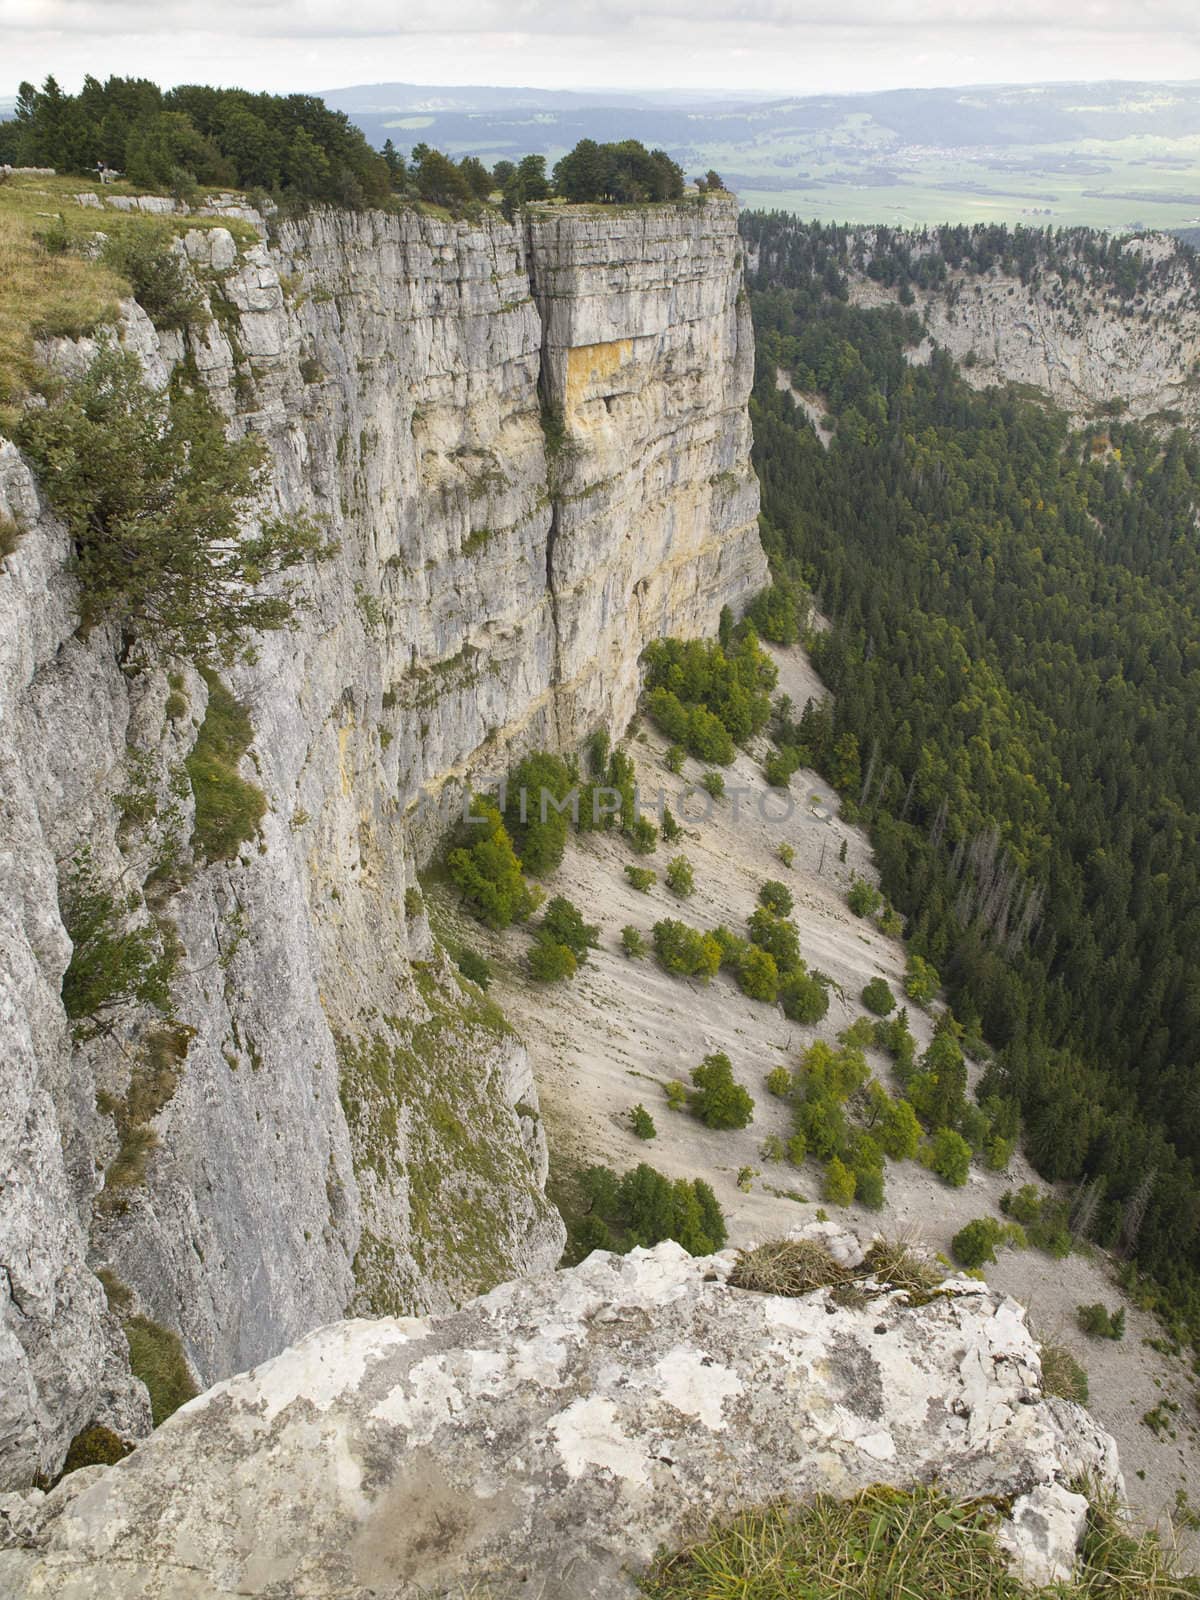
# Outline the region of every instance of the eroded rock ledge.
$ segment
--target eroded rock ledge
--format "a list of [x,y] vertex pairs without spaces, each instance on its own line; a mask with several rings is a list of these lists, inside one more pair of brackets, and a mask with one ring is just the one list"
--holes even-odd
[[679,1543],[715,1515],[773,1499],[942,1479],[958,1496],[994,1495],[1014,1504],[1002,1538],[1029,1577],[1045,1582],[1070,1562],[1085,1503],[1067,1487],[1080,1473],[1119,1486],[1115,1445],[1082,1408],[1042,1395],[1039,1358],[1021,1306],[972,1279],[953,1279],[922,1306],[892,1289],[843,1305],[824,1290],[793,1300],[731,1288],[732,1253],[696,1260],[669,1243],[622,1258],[598,1252],[577,1268],[509,1284],[447,1316],[340,1323],[318,1330],[272,1361],[216,1386],[185,1408],[118,1467],[77,1472],[49,1495],[0,1499],[0,1524],[10,1547],[0,1554],[0,1589],[31,1596],[304,1596],[332,1600],[455,1594],[479,1581],[490,1595],[592,1600],[636,1593],[636,1576],[659,1546]]

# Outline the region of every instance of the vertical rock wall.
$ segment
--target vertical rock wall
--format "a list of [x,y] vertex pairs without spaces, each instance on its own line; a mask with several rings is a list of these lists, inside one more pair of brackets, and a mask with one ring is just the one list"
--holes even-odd
[[[439,1310],[499,1280],[556,1260],[562,1225],[544,1197],[545,1153],[527,1055],[506,1021],[440,955],[421,910],[413,860],[432,840],[414,826],[418,795],[501,769],[521,747],[574,745],[601,723],[620,730],[636,704],[639,651],[653,636],[708,630],[765,582],[747,420],[751,349],[732,201],[621,213],[554,212],[525,225],[326,212],[280,226],[271,242],[239,246],[225,229],[189,233],[186,252],[213,316],[184,335],[158,334],[132,303],[120,331],[158,384],[179,360],[191,361],[235,430],[257,431],[270,447],[273,508],[322,518],[339,551],[310,577],[298,629],[264,639],[259,660],[228,675],[255,728],[242,773],[268,800],[260,836],[231,861],[205,862],[192,847],[193,801],[184,763],[202,730],[211,686],[189,663],[143,661],[102,630],[80,639],[68,544],[16,450],[0,445],[0,505],[27,530],[0,572],[0,1089],[11,1109],[0,1138],[0,1486],[55,1471],[72,1436],[93,1419],[130,1434],[146,1426],[145,1392],[127,1376],[121,1321],[133,1314],[175,1333],[201,1383],[253,1364],[343,1312]],[[58,994],[72,948],[59,908],[85,847],[96,880],[135,898],[134,922],[172,927],[183,948],[173,1007],[182,1031],[165,1050],[158,1017],[125,1007],[98,1038],[74,1038]],[[88,346],[49,352],[60,364],[86,361]]]

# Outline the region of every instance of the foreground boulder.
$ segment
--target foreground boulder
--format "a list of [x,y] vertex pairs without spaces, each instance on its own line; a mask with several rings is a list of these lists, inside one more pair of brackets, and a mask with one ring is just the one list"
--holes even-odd
[[1114,1443],[1080,1407],[1042,1396],[1039,1359],[1020,1305],[973,1280],[953,1280],[919,1306],[900,1291],[773,1297],[729,1286],[732,1254],[696,1260],[669,1243],[622,1258],[598,1252],[580,1267],[508,1284],[451,1315],[347,1322],[316,1331],[271,1362],[216,1386],[185,1407],[119,1466],[76,1472],[49,1494],[0,1499],[0,1593],[60,1597],[337,1597],[458,1595],[461,1584],[486,1583],[488,1595],[587,1600],[629,1595],[655,1548],[679,1544],[716,1514],[777,1498],[941,1479],[954,1494],[999,1496],[1015,1505],[1002,1537],[1021,1570],[1041,1581],[1069,1565],[1085,1504],[1066,1485],[1084,1471],[1101,1484],[1119,1484]]

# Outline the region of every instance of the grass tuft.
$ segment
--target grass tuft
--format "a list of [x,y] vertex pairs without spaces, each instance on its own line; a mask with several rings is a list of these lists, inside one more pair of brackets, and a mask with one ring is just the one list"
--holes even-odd
[[643,1582],[642,1593],[651,1600],[1035,1600],[1177,1600],[1200,1594],[1198,1581],[1173,1577],[1165,1554],[1151,1537],[1134,1538],[1122,1527],[1111,1503],[1094,1503],[1075,1580],[1052,1590],[1033,1590],[1014,1576],[994,1538],[1001,1510],[990,1501],[956,1502],[937,1489],[923,1486],[905,1492],[877,1485],[843,1502],[823,1495],[803,1508],[778,1505],[742,1513],[680,1552],[658,1558]]
[[129,1347],[131,1371],[146,1385],[150,1397],[154,1426],[158,1426],[175,1411],[198,1393],[177,1334],[144,1316],[135,1316],[128,1319],[124,1330]]
[[923,1259],[910,1242],[904,1239],[879,1236],[873,1242],[866,1255],[865,1264],[875,1278],[893,1288],[919,1295],[930,1293],[941,1285],[943,1276],[934,1265]]
[[1086,1405],[1089,1397],[1088,1377],[1086,1371],[1067,1347],[1060,1344],[1049,1344],[1041,1346],[1042,1387],[1046,1395],[1062,1398]]
[[729,1281],[733,1287],[763,1293],[787,1296],[800,1296],[824,1287],[839,1287],[849,1283],[853,1274],[834,1259],[825,1245],[815,1240],[804,1239],[788,1240],[768,1241],[752,1249],[740,1251]]

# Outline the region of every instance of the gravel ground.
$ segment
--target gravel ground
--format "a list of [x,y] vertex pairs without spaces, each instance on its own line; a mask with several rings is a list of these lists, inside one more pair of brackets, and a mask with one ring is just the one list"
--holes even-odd
[[[519,929],[494,937],[470,923],[469,939],[497,968],[492,993],[525,1038],[531,1054],[555,1164],[604,1163],[621,1170],[646,1159],[670,1176],[705,1177],[718,1193],[735,1246],[777,1235],[814,1216],[820,1201],[820,1168],[765,1162],[760,1153],[765,1135],[790,1132],[788,1110],[763,1085],[772,1066],[792,1062],[817,1036],[831,1039],[863,1010],[857,999],[868,979],[881,974],[902,999],[903,948],[848,911],[844,895],[852,874],[876,878],[866,837],[839,821],[830,789],[811,771],[793,777],[789,819],[752,757],[741,751],[725,782],[749,791],[737,808],[725,797],[675,845],[639,859],[614,835],[573,835],[548,892],[567,895],[601,931],[601,944],[572,982],[546,986],[530,982],[523,963],[529,934]],[[1030,1250],[1003,1253],[988,1279],[1024,1303],[1040,1337],[1068,1344],[1090,1373],[1091,1410],[1117,1438],[1130,1501],[1139,1517],[1165,1530],[1180,1487],[1200,1506],[1200,1390],[1185,1361],[1155,1352],[1145,1341],[1162,1335],[1156,1320],[1128,1306],[1126,1336],[1121,1343],[1090,1341],[1075,1326],[1076,1306],[1100,1300],[1114,1308],[1120,1298],[1107,1259],[1098,1250],[1060,1262]],[[761,882],[780,878],[793,890],[802,954],[846,991],[816,1028],[789,1023],[777,1006],[751,1001],[723,974],[706,985],[669,976],[654,961],[626,959],[618,945],[622,926],[633,923],[647,935],[655,920],[671,915],[703,929],[724,923],[742,933]],[[910,1231],[943,1252],[966,1220],[997,1212],[1002,1192],[1036,1177],[1019,1156],[1005,1177],[974,1168],[964,1189],[951,1190],[916,1163],[889,1163],[883,1212],[848,1207],[845,1218],[862,1233]],[[667,1107],[662,1087],[721,1049],[757,1102],[753,1122],[746,1130],[719,1132]],[[690,758],[678,779],[663,764],[664,740],[646,726],[631,744],[644,796],[662,785],[677,816],[684,820],[675,798],[705,770]],[[824,692],[802,649],[772,651],[780,667],[780,687],[798,706]],[[681,903],[661,882],[667,861],[676,852],[687,854],[695,869],[696,893]],[[1141,1417],[1166,1398],[1180,1407],[1169,1420],[1178,1437],[1157,1436]],[[633,891],[622,871],[628,862],[651,866],[661,879],[648,895]],[[633,1136],[627,1113],[639,1101],[652,1113],[658,1136],[648,1143]],[[932,1034],[933,1018],[910,1005],[910,1024],[922,1049]],[[1195,1535],[1180,1529],[1178,1539],[1192,1565],[1199,1549]],[[796,852],[791,869],[777,860],[777,846],[786,840]],[[740,1168],[756,1168],[748,1193],[736,1186]],[[872,1055],[873,1070],[887,1083],[887,1058]],[[688,813],[700,817],[700,795]]]

